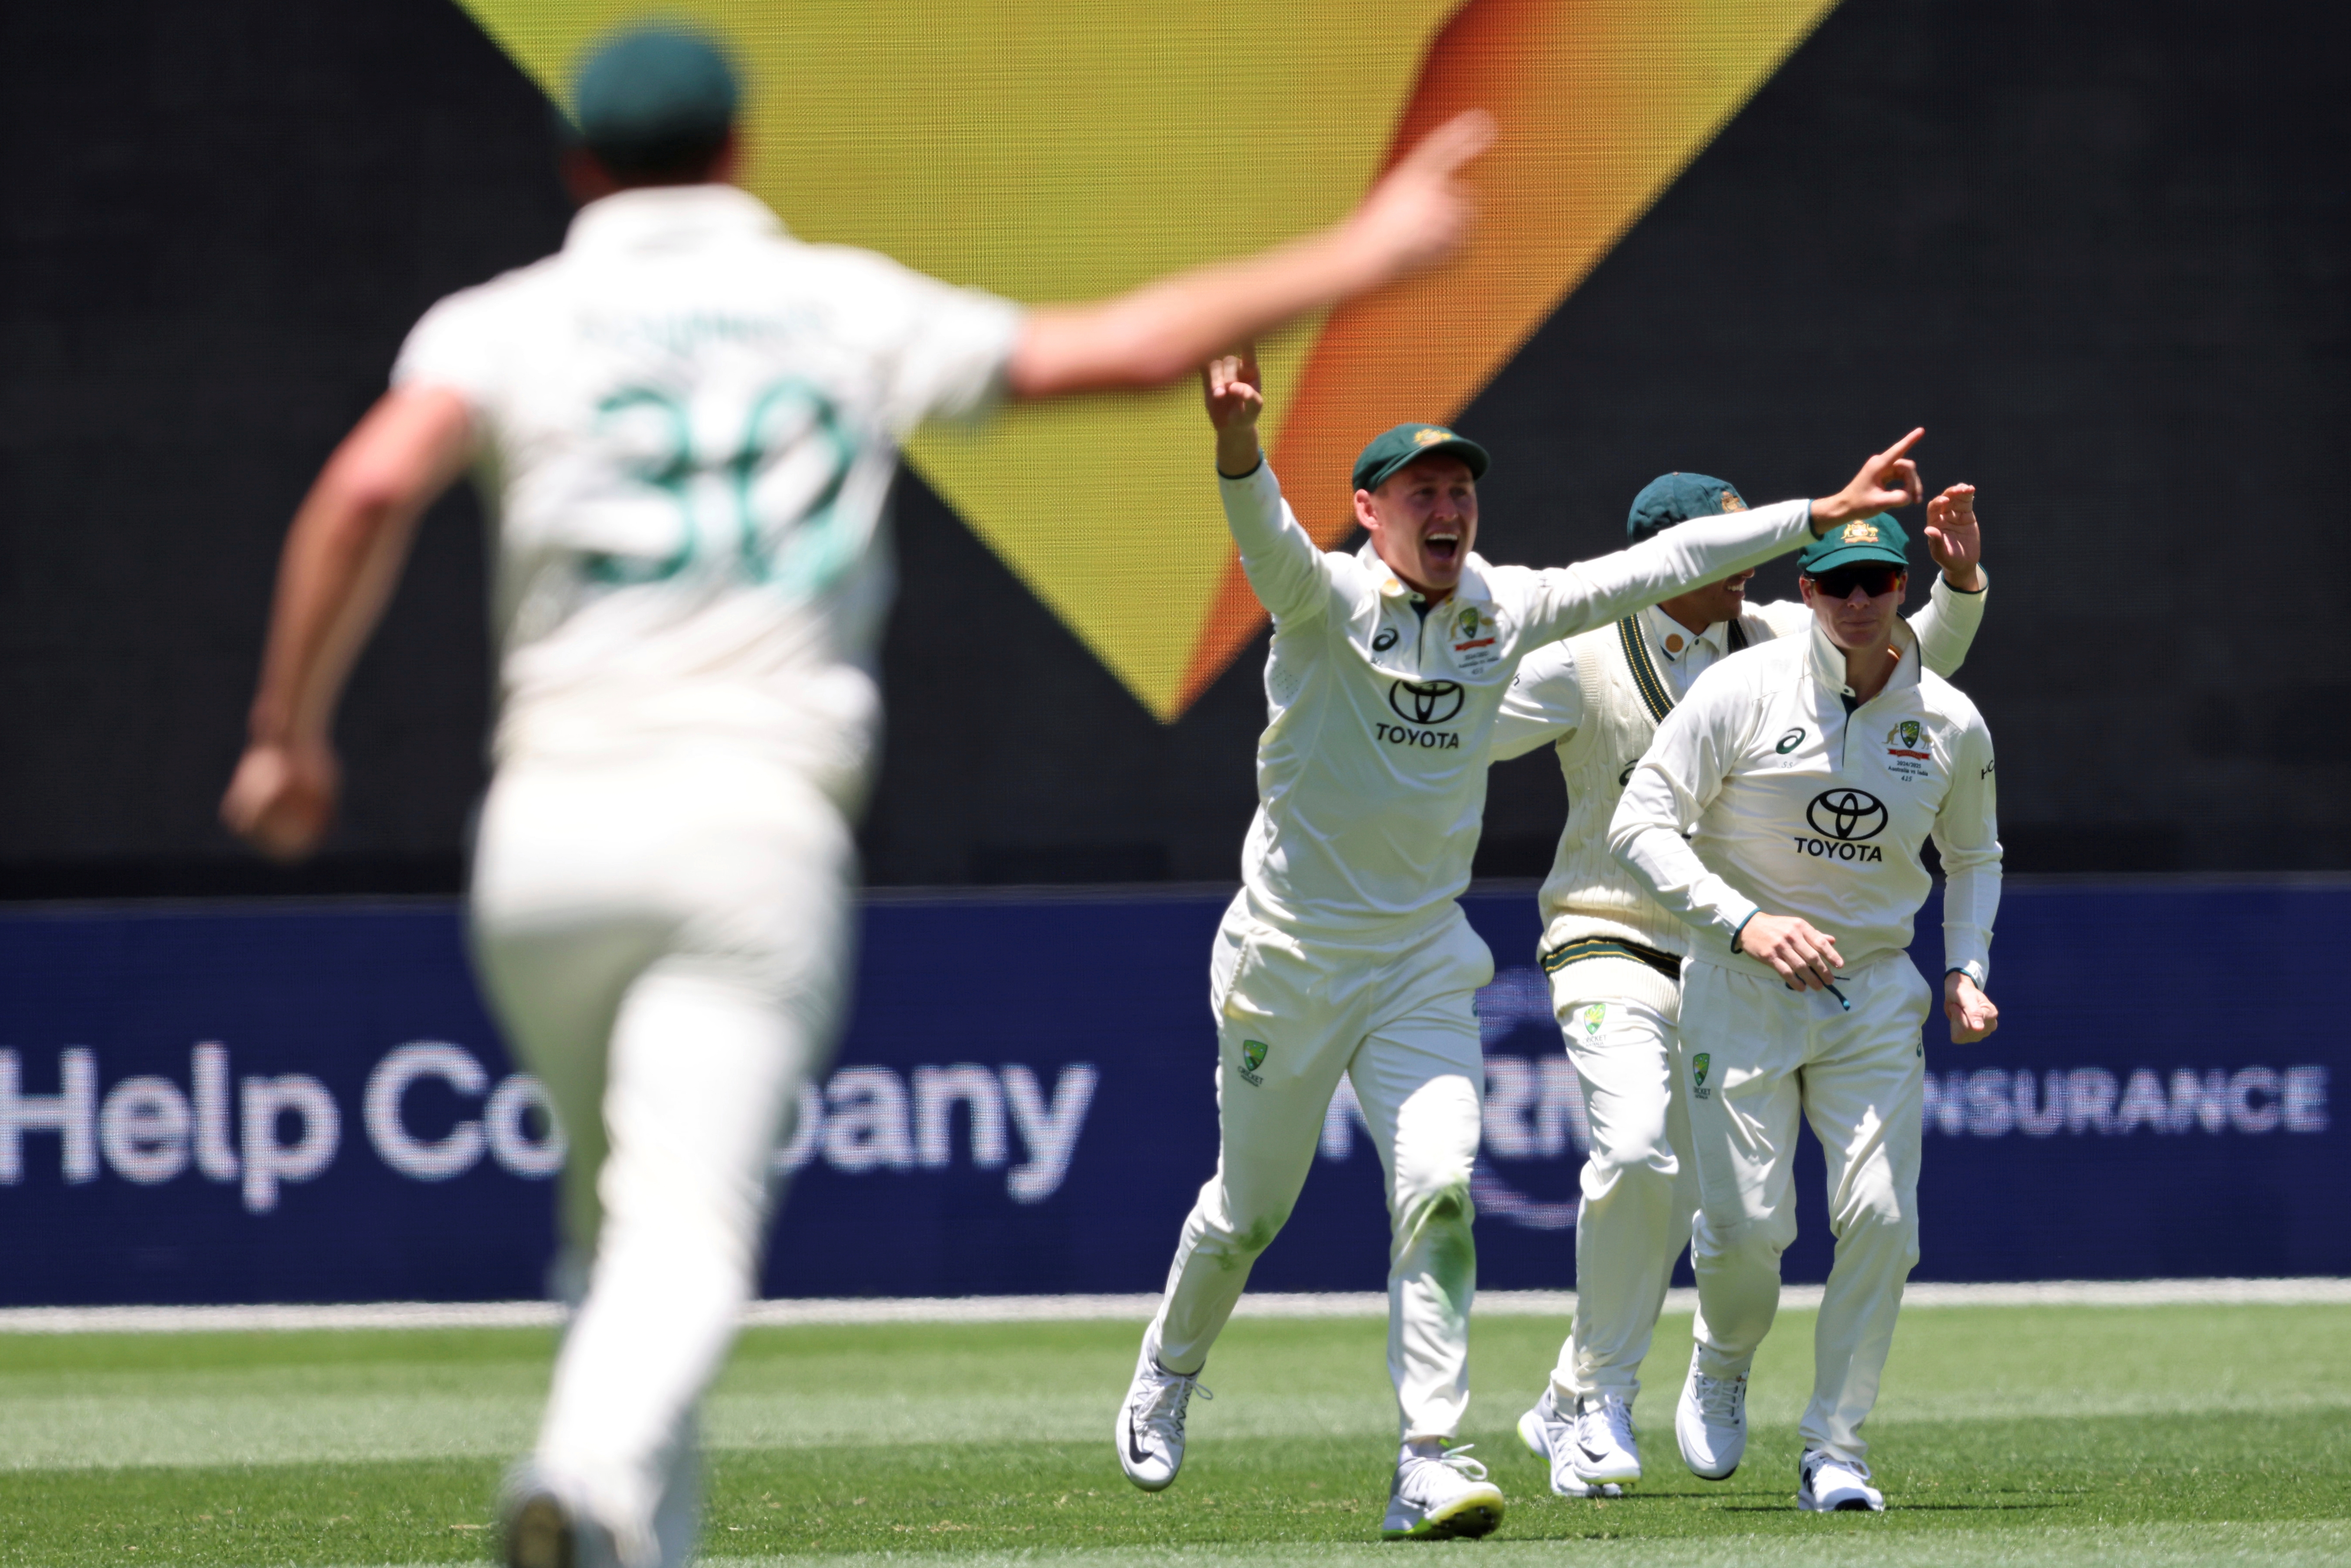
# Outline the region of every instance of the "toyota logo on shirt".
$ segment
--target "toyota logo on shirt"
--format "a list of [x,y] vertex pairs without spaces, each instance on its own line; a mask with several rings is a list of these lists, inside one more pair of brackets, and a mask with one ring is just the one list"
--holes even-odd
[[1807,820],[1815,831],[1843,843],[1873,839],[1888,825],[1887,808],[1873,795],[1856,789],[1842,787],[1821,791],[1807,806]]
[[1446,681],[1417,683],[1399,680],[1393,684],[1387,698],[1393,710],[1402,718],[1417,725],[1442,725],[1451,720],[1460,712],[1465,701],[1464,687],[1457,682]]

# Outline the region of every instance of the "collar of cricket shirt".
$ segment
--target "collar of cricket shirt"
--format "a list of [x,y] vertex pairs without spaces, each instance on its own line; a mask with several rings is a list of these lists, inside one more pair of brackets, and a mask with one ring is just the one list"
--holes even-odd
[[[1815,618],[1810,628],[1810,661],[1814,679],[1825,692],[1851,697],[1854,692],[1847,683],[1844,651],[1830,641]],[[1916,635],[1905,619],[1896,618],[1891,639],[1899,654],[1897,664],[1879,695],[1918,685],[1921,667]]]
[[[1472,550],[1452,593],[1442,602],[1491,604],[1494,596],[1487,574],[1490,569],[1480,555]],[[1382,598],[1413,598],[1416,591],[1407,587],[1379,556],[1372,541],[1367,538],[1356,552],[1359,561],[1378,579]]]
[[566,251],[631,249],[654,245],[672,246],[712,237],[783,235],[787,231],[770,209],[750,193],[729,183],[629,188],[588,204],[574,216],[564,242]]
[[1658,606],[1653,605],[1644,612],[1652,643],[1667,659],[1677,664],[1698,643],[1703,643],[1719,658],[1727,651],[1727,622],[1716,622],[1698,632],[1693,632]]

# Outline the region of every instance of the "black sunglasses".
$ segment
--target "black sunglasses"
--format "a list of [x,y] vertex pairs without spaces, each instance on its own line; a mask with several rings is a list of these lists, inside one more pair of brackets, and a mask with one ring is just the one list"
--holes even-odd
[[1905,568],[1881,563],[1868,563],[1841,567],[1812,577],[1819,592],[1833,600],[1847,600],[1857,586],[1872,598],[1893,592],[1905,571]]

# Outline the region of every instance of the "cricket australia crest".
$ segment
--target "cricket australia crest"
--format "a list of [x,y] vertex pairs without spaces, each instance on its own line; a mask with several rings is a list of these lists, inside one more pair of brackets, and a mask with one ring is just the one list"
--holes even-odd
[[1929,736],[1921,721],[1912,719],[1900,721],[1889,730],[1886,738],[1886,751],[1888,772],[1896,777],[1913,780],[1932,778],[1932,752],[1928,747]]

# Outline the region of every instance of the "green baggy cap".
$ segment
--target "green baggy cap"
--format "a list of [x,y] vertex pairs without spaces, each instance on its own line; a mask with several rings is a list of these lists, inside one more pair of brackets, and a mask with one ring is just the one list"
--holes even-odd
[[734,124],[741,96],[736,73],[717,46],[702,35],[671,23],[625,29],[597,47],[578,71],[572,94],[573,121],[585,148],[611,172],[623,176],[661,172],[690,164],[715,152]]
[[1414,460],[1432,454],[1456,456],[1468,465],[1474,478],[1482,476],[1489,467],[1489,457],[1484,448],[1443,426],[1412,423],[1395,424],[1368,444],[1355,461],[1353,473],[1353,487],[1358,490],[1375,490],[1385,479]]
[[1813,576],[1843,566],[1865,563],[1883,563],[1907,568],[1907,534],[1891,516],[1881,515],[1841,524],[1805,549],[1798,557],[1799,570],[1805,576]]
[[1635,496],[1627,520],[1628,542],[1637,543],[1681,523],[1699,517],[1748,509],[1747,503],[1732,485],[1707,475],[1676,472],[1656,477]]

